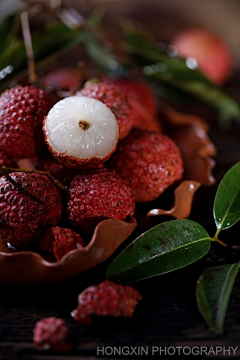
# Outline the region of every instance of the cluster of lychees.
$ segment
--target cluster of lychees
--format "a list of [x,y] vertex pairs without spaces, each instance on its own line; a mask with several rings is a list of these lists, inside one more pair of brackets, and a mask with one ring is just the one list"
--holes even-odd
[[[0,95],[0,165],[17,168],[17,164],[22,164],[25,158],[34,158],[34,168],[41,172],[25,172],[19,169],[15,171],[3,168],[0,180],[0,237],[17,249],[30,248],[39,243],[43,251],[52,251],[58,261],[66,252],[85,245],[78,232],[90,234],[99,222],[106,218],[124,220],[135,212],[135,202],[148,202],[157,198],[176,181],[181,179],[183,172],[183,164],[179,150],[174,142],[161,132],[161,125],[157,118],[157,106],[152,92],[144,83],[134,80],[115,80],[107,78],[99,82],[86,85],[72,95],[52,103],[44,90],[31,86],[18,86],[5,91]],[[65,184],[66,202],[63,207],[62,194],[50,177],[42,172],[46,170]],[[62,217],[67,219],[72,229],[60,226]]]

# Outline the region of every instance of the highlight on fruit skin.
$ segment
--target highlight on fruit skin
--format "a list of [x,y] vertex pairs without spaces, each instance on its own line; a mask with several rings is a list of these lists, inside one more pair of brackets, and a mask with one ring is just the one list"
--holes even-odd
[[107,166],[110,170],[114,170],[124,181],[131,189],[135,198],[136,202],[149,202],[156,199],[166,190],[177,181],[181,179],[183,174],[183,161],[179,149],[172,139],[165,135],[157,133],[139,130],[133,130],[130,135],[119,143],[118,148],[109,161]]
[[191,27],[183,30],[176,34],[171,40],[171,44],[177,48],[178,55],[186,59],[190,66],[198,67],[209,79],[218,84],[223,84],[230,76],[233,70],[233,57],[230,49],[223,39],[219,37],[215,34],[208,30],[200,28]]
[[116,118],[110,109],[100,101],[95,99],[82,96],[70,96],[56,103],[45,118],[43,124],[43,129],[45,140],[49,150],[58,161],[67,167],[78,169],[84,169],[99,166],[108,160],[117,147],[119,135],[119,128]]

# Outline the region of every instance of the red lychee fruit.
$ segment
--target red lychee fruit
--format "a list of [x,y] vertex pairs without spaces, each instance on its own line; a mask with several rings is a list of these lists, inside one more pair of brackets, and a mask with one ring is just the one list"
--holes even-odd
[[104,163],[112,154],[116,149],[119,136],[119,130],[117,121],[113,113],[107,106],[100,101],[95,99],[82,96],[70,96],[56,103],[45,118],[43,124],[43,129],[46,143],[47,143],[49,150],[56,159],[65,166],[71,168],[82,169],[96,167]]
[[11,157],[20,159],[23,158],[32,157],[40,153],[45,146],[42,130],[42,121],[52,106],[52,103],[42,89],[38,89],[32,86],[24,86],[26,87],[17,86],[2,93],[0,97],[0,141],[2,150]]
[[108,218],[113,219],[125,220],[128,215],[133,215],[135,210],[135,201],[133,196],[131,190],[117,174],[104,168],[92,169],[84,171],[73,179],[68,188],[68,195],[67,214],[72,224],[87,233],[91,232],[98,223],[103,220]]
[[171,45],[175,46],[178,51],[178,55],[186,59],[191,62],[196,60],[200,70],[212,81],[218,84],[223,84],[229,77],[233,69],[233,58],[230,50],[224,40],[220,38],[211,32],[203,29],[193,28],[187,28],[176,35],[171,41]]
[[115,85],[119,88],[120,88],[123,93],[129,98],[130,97],[138,100],[141,104],[146,110],[149,113],[155,117],[156,117],[158,113],[158,109],[156,100],[151,88],[149,87],[147,83],[143,81],[138,79],[122,78],[108,78],[110,77],[102,79],[105,82],[110,83]]
[[130,132],[133,125],[133,121],[132,110],[127,98],[115,85],[102,82],[100,82],[91,85],[75,93],[75,95],[79,96],[83,96],[93,98],[98,100],[105,104],[114,114],[118,122],[119,128],[119,138],[122,139],[127,136]]
[[62,206],[62,200],[60,192],[54,185],[47,175],[35,173],[14,172],[9,174],[11,181],[4,176],[0,177],[0,234],[1,238],[16,248],[26,248],[36,244],[38,240],[47,227],[56,225],[61,218]]
[[134,196],[137,202],[148,202],[156,199],[170,186],[176,181],[181,179],[183,172],[183,163],[180,152],[177,146],[170,138],[165,135],[161,134],[138,130],[134,130],[128,137],[120,142],[118,148],[117,152],[113,155],[108,164],[110,169],[116,171],[118,174],[132,190]]
[[156,100],[153,94],[151,89],[145,82],[138,80],[129,79],[125,79],[103,78],[107,83],[111,83],[118,87],[127,97],[130,104],[132,108],[133,122],[133,127],[138,129],[152,131],[161,133],[161,125],[159,119],[157,118],[158,110]]
[[71,312],[71,316],[75,319],[75,321],[81,324],[85,324],[90,325],[92,322],[92,315],[102,316],[125,317],[132,317],[136,307],[138,301],[142,299],[142,295],[139,291],[128,285],[123,286],[123,285],[116,284],[108,280],[106,280],[98,285],[94,285],[90,286],[80,293],[78,299],[79,304],[77,308]]
[[72,348],[71,344],[67,342],[68,330],[66,323],[63,319],[54,317],[47,317],[49,318],[44,318],[37,321],[33,330],[33,342],[37,349],[41,351],[46,350],[52,349],[58,352],[70,351]]
[[79,69],[74,67],[62,67],[48,72],[45,76],[42,77],[42,80],[45,85],[49,86],[54,90],[72,91],[76,91],[80,86],[82,79],[82,75]]
[[52,174],[53,177],[61,181],[64,185],[68,185],[79,172],[79,170],[65,167],[64,165],[60,163],[54,158],[50,152],[45,152],[40,155],[35,163],[35,168],[39,170],[48,171]]
[[0,149],[0,166],[4,166],[12,168],[16,167],[16,165],[13,159],[11,158],[6,154],[2,151]]
[[57,226],[49,228],[45,235],[40,241],[40,245],[43,252],[53,252],[57,260],[60,260],[65,254],[74,249],[82,248],[84,245],[84,241],[79,234],[68,228],[64,228]]

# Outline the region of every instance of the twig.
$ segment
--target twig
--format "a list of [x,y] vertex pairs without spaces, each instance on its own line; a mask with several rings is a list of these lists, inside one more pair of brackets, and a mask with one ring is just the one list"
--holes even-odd
[[34,58],[34,54],[33,50],[32,41],[29,23],[28,13],[25,9],[24,11],[22,11],[20,15],[22,30],[23,37],[25,45],[27,55],[28,69],[28,79],[30,84],[35,84],[36,82],[36,75]]

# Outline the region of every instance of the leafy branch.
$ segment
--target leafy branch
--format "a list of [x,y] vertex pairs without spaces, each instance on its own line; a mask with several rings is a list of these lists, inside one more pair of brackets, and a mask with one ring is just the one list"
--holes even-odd
[[[214,236],[210,237],[204,228],[196,222],[187,219],[181,220],[174,220],[162,223],[142,234],[125,248],[111,263],[106,272],[106,276],[118,282],[124,283],[128,283],[163,274],[182,268],[196,261],[204,256],[209,251],[211,242],[216,241],[226,246],[218,237],[221,231],[230,227],[240,220],[240,162],[239,162],[229,169],[220,183],[215,197],[213,211],[214,218],[217,230]],[[210,330],[216,333],[222,333],[225,316],[234,281],[237,275],[240,263],[217,266],[207,269],[200,277],[197,283],[196,294],[197,302],[199,310]]]
[[[231,119],[240,120],[240,107],[237,101],[226,90],[210,81],[198,70],[189,69],[184,59],[173,55],[166,50],[159,49],[158,43],[147,31],[140,28],[132,21],[119,17],[116,21],[122,30],[121,40],[117,41],[102,29],[102,14],[100,18],[93,12],[88,19],[83,19],[79,25],[62,23],[64,16],[59,16],[66,13],[70,9],[64,9],[59,13],[59,8],[53,23],[47,24],[40,30],[32,31],[32,39],[35,63],[39,66],[43,62],[51,61],[64,52],[81,44],[87,56],[95,62],[98,68],[115,76],[121,76],[128,75],[130,71],[136,73],[152,84],[163,100],[178,103],[180,99],[202,101],[217,110],[219,117],[227,125]],[[0,32],[8,34],[0,40],[0,90],[4,90],[15,76],[27,71],[27,58],[23,39],[20,35],[19,14],[3,19],[0,23]],[[34,23],[34,18],[29,19]]]

